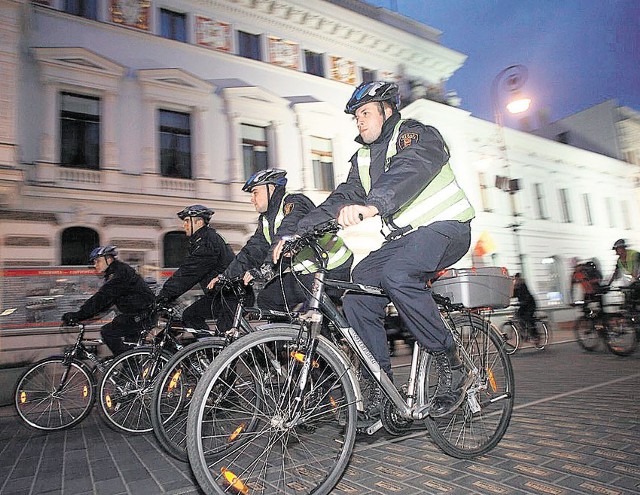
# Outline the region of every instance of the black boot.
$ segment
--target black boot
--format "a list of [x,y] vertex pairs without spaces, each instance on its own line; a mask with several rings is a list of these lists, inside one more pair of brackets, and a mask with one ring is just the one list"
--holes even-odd
[[451,348],[433,354],[438,374],[438,381],[435,393],[429,405],[429,415],[435,418],[445,416],[456,410],[464,400],[466,391],[472,383],[472,373],[466,369],[459,356],[455,343]]

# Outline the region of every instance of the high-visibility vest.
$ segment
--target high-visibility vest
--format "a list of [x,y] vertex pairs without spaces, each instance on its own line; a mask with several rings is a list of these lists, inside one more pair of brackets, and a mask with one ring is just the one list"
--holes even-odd
[[634,275],[638,269],[636,265],[638,258],[638,252],[634,250],[628,249],[626,251],[626,260],[623,264],[622,259],[618,258],[617,265],[624,274],[630,275]]
[[[345,244],[343,240],[340,236],[328,233],[318,240],[318,244],[325,250],[328,255],[327,269],[331,270],[340,266],[346,262],[352,255],[351,251]],[[316,263],[315,254],[308,246],[298,253],[294,259],[293,271],[309,273],[313,273],[317,271],[319,267]],[[285,216],[284,210],[284,206],[287,195],[285,194],[282,199],[274,221],[274,233],[277,232]],[[262,219],[263,233],[267,242],[271,245],[272,241],[269,229],[269,224],[265,214]]]
[[[389,217],[383,218],[382,234],[386,236],[395,230],[404,228],[406,233],[433,222],[445,220],[456,220],[462,222],[470,220],[475,217],[475,212],[464,192],[457,183],[448,161],[440,171],[420,194]],[[357,161],[359,177],[367,195],[371,188],[371,178],[370,174],[371,158],[369,146],[364,146],[358,151]],[[401,126],[405,119],[401,119],[396,125],[388,146],[385,164],[385,173],[389,168],[390,159],[397,154],[397,141]]]

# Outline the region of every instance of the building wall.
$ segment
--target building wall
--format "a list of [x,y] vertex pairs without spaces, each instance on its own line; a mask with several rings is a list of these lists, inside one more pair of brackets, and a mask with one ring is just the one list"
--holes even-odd
[[[403,19],[393,13],[393,26],[360,15],[357,1],[307,2],[292,0],[253,2],[242,0],[150,2],[149,31],[111,23],[110,2],[99,0],[99,20],[89,20],[61,12],[63,1],[54,0],[47,6],[15,0],[0,0],[3,31],[11,33],[0,52],[10,63],[0,67],[1,76],[14,85],[15,96],[4,99],[12,110],[3,113],[0,124],[9,145],[3,144],[3,166],[0,170],[0,264],[42,266],[60,264],[60,235],[67,227],[80,226],[97,230],[101,243],[117,243],[147,267],[161,267],[163,235],[181,228],[175,213],[188,204],[203,203],[217,210],[212,222],[237,251],[254,231],[257,216],[241,186],[244,181],[239,126],[241,122],[268,127],[270,165],[288,169],[291,189],[304,191],[318,203],[328,192],[314,189],[309,144],[312,136],[331,139],[336,183],[347,177],[349,158],[356,149],[354,125],[342,108],[360,78],[359,67],[378,70],[378,76],[392,78],[401,72],[433,82],[445,81],[462,63],[465,57],[437,43],[437,32],[411,34],[416,24],[407,20],[407,32],[396,27]],[[492,263],[507,266],[512,272],[523,271],[540,299],[554,304],[556,288],[565,296],[571,258],[599,258],[606,273],[613,269],[612,241],[621,236],[640,244],[637,216],[621,217],[621,203],[637,212],[638,202],[630,175],[635,172],[623,162],[510,129],[504,129],[504,147],[495,125],[472,117],[465,110],[427,100],[418,100],[402,110],[405,116],[412,116],[439,128],[452,150],[451,164],[479,214],[473,223],[473,247],[485,231],[496,245],[492,253],[477,259],[470,253],[459,264]],[[236,37],[228,53],[196,45],[194,22],[197,14],[230,24],[231,28],[262,35],[263,55],[270,35],[310,49],[352,62],[356,79],[347,82],[305,74],[302,65],[296,69],[234,55]],[[87,171],[59,167],[59,94],[62,90],[101,97],[101,171]],[[160,177],[157,138],[157,109],[185,111],[191,115],[193,180],[169,179]],[[187,44],[158,36],[159,7],[188,13],[189,37]],[[372,220],[343,233],[359,259],[380,243],[379,221]],[[520,179],[521,190],[512,195],[494,187],[496,175]],[[547,218],[537,218],[533,190],[536,182],[544,186]],[[558,190],[567,189],[573,221],[563,222]],[[591,197],[593,225],[587,225],[581,201],[582,193]],[[484,211],[479,174],[484,174],[485,195],[491,204]],[[550,259],[558,264],[552,275],[549,271]],[[613,220],[608,219],[607,200],[611,205]],[[549,277],[561,279],[559,288]]]

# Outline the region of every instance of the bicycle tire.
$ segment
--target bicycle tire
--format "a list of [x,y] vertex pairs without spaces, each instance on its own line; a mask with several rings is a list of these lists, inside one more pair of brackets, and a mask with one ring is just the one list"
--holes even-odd
[[[458,315],[451,318],[463,346],[477,369],[473,383],[467,392],[467,398],[458,409],[448,416],[438,418],[426,417],[426,426],[432,439],[441,450],[451,456],[461,459],[471,459],[487,453],[497,445],[504,435],[510,422],[515,398],[515,380],[510,359],[504,347],[502,338],[489,323],[476,315]],[[423,351],[418,374],[418,400],[428,401],[435,388],[438,378],[433,356]]]
[[604,339],[605,345],[609,351],[618,356],[626,357],[630,355],[636,350],[638,338],[636,328],[638,324],[625,315],[609,318],[605,326]]
[[596,328],[595,320],[591,318],[579,317],[575,323],[574,330],[577,341],[584,351],[590,352],[594,351],[598,347],[599,339],[598,331]]
[[[96,386],[94,377],[89,367],[80,360],[72,359],[68,364],[64,364],[65,358],[61,356],[53,356],[38,361],[26,370],[19,379],[14,390],[14,404],[19,418],[26,425],[37,430],[50,431],[63,430],[71,427],[79,423],[88,416],[94,403]],[[56,390],[60,385],[64,372],[67,371],[65,381],[60,390]]]
[[164,351],[158,353],[153,346],[142,346],[123,353],[115,357],[105,371],[99,385],[99,400],[101,416],[108,426],[116,431],[133,434],[150,432],[152,428],[151,419],[151,397],[154,381],[161,369],[169,360],[171,355]]
[[536,319],[537,340],[534,340],[534,345],[536,349],[540,350],[544,350],[548,344],[549,338],[549,333],[547,325],[545,321],[538,319]]
[[502,324],[500,332],[503,337],[504,344],[505,350],[508,355],[513,355],[517,350],[519,346],[519,333],[515,324],[511,321],[507,321]]
[[165,451],[178,460],[188,461],[186,438],[186,426],[189,406],[197,383],[204,372],[221,349],[225,347],[226,343],[225,338],[213,337],[195,342],[185,347],[172,356],[160,372],[156,381],[152,397],[151,422],[156,438]]
[[[298,359],[308,350],[299,343],[300,327],[293,325],[264,325],[260,330],[242,337],[221,351],[198,384],[189,412],[187,432],[189,460],[197,481],[205,493],[299,494],[312,493],[319,495],[330,493],[341,477],[349,461],[356,435],[356,402],[354,385],[345,359],[339,351],[322,336],[318,339],[305,392],[300,402],[289,401],[297,383],[296,377],[303,365]],[[289,422],[296,406],[300,408],[295,425]],[[245,421],[255,420],[253,428],[244,430]],[[259,397],[251,397],[248,392],[257,393]]]

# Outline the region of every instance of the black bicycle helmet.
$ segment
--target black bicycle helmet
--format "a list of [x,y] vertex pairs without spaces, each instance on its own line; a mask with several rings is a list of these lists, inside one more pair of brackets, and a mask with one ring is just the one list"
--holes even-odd
[[265,169],[255,173],[247,180],[242,189],[245,192],[250,192],[253,188],[261,185],[272,184],[276,186],[284,186],[287,184],[286,171],[281,169]]
[[181,211],[176,214],[182,220],[189,217],[193,217],[202,218],[205,223],[209,223],[209,221],[214,212],[213,210],[202,205],[198,204],[186,207]]
[[620,247],[625,248],[627,247],[625,239],[620,239],[616,240],[612,248],[612,249],[616,250],[615,249]]
[[345,108],[345,113],[352,114],[360,107],[371,102],[382,102],[386,101],[396,108],[399,106],[400,102],[399,90],[398,86],[394,83],[382,81],[376,81],[360,84],[354,91]]
[[116,246],[110,245],[102,246],[94,248],[91,252],[89,258],[89,262],[92,263],[98,258],[101,257],[112,256],[110,257],[117,258],[117,250]]

